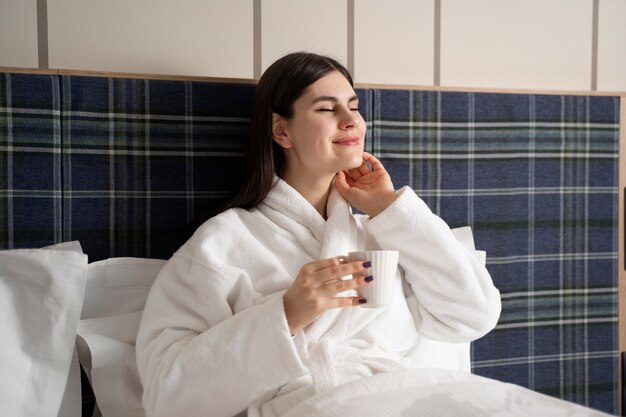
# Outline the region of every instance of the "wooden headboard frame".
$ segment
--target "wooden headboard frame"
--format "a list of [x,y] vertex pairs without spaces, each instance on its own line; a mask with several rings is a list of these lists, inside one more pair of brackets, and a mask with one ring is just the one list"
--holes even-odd
[[620,133],[619,150],[619,195],[618,234],[619,238],[618,247],[618,281],[617,294],[619,313],[618,312],[619,345],[619,370],[620,396],[619,409],[620,415],[624,415],[624,386],[624,361],[623,352],[626,352],[626,204],[626,111],[626,95],[620,95],[620,118],[619,129]]

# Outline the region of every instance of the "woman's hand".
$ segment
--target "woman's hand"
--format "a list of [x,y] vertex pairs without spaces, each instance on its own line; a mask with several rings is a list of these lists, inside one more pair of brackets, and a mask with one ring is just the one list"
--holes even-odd
[[[337,172],[335,185],[342,196],[350,205],[367,214],[372,218],[387,208],[397,197],[390,177],[379,160],[367,152],[363,152],[363,163],[357,168]],[[367,165],[367,163],[371,164],[372,168]]]
[[[367,270],[370,266],[368,262],[359,261],[355,262],[345,262],[338,258],[329,258],[331,259],[318,260],[305,264],[301,269],[295,281],[283,296],[284,309],[291,334],[295,334],[299,330],[315,320],[326,310],[339,307],[356,306],[366,301],[359,297],[336,297],[335,294],[348,290],[359,288],[372,282],[373,278],[367,276]],[[345,280],[340,278],[351,274],[353,279]]]

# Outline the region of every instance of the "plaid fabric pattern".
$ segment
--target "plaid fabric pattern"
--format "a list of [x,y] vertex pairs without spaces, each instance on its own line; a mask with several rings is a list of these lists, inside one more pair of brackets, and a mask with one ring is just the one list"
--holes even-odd
[[21,247],[42,247],[60,241],[62,216],[61,205],[61,164],[60,153],[61,141],[59,80],[55,76],[0,73],[0,249],[9,249]]
[[616,414],[618,409],[617,270],[618,151],[619,98],[379,90],[375,90],[370,150],[380,157],[397,185],[410,184],[431,208],[452,226],[470,225],[473,229],[477,248],[488,252],[487,266],[502,295],[503,311],[496,329],[472,345],[473,371],[477,374],[525,386],[537,391]]
[[[473,372],[617,414],[617,168],[619,102],[617,98],[358,89],[360,108],[368,127],[366,149],[382,159],[397,186],[408,184],[451,226],[472,225],[477,248],[488,252],[487,266],[502,293],[503,311],[497,329],[473,344]],[[168,258],[185,241],[187,224],[218,205],[239,182],[254,85],[63,76],[0,74],[0,248],[37,247],[68,240],[80,240],[91,261],[117,256]]]
[[254,86],[205,83],[63,76],[61,80],[62,88],[64,197],[63,202],[63,240],[80,240],[92,260],[118,256],[168,258],[186,239],[189,225],[195,218],[216,207],[239,182],[242,171]]

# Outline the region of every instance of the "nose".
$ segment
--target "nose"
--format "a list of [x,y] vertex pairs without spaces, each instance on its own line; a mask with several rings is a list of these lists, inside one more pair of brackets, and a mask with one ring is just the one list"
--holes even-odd
[[347,129],[352,128],[358,125],[361,121],[360,114],[357,110],[352,110],[347,107],[342,110],[340,124],[341,129]]

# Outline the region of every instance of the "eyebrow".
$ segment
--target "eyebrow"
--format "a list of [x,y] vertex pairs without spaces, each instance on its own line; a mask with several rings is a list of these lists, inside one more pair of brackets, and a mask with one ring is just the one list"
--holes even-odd
[[[339,98],[332,96],[320,96],[318,97],[312,101],[312,105],[313,104],[324,101],[328,101],[336,103],[339,102]],[[348,99],[348,103],[351,102],[358,100],[358,96],[355,94]]]

